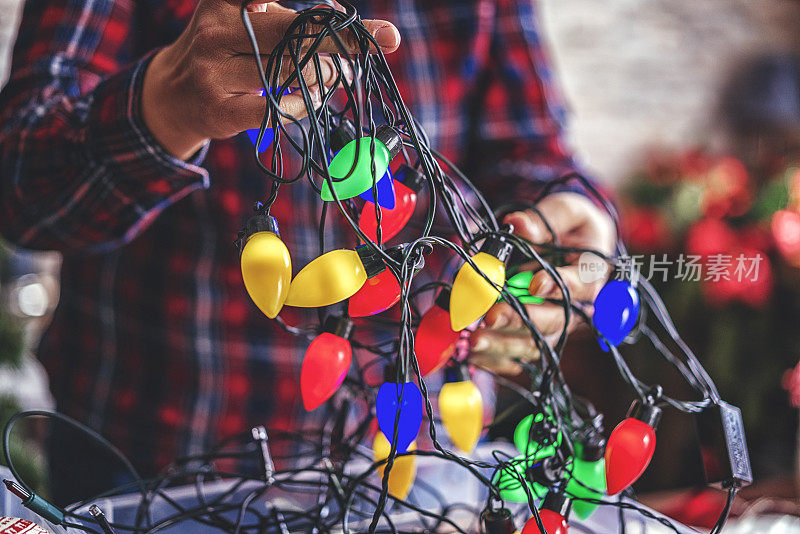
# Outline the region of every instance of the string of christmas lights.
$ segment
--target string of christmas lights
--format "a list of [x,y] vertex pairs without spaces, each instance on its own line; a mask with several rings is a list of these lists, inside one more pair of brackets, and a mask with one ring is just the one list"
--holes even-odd
[[[265,113],[260,128],[248,132],[257,166],[272,185],[269,199],[254,199],[255,211],[237,237],[244,288],[260,311],[287,331],[309,342],[301,368],[301,395],[306,411],[326,408],[331,415],[317,433],[271,433],[269,443],[290,442],[293,455],[273,459],[295,467],[275,469],[264,429],[233,437],[207,453],[178,460],[159,477],[145,481],[127,464],[135,482],[64,510],[69,526],[91,530],[92,517],[76,511],[102,497],[137,490],[142,499],[133,524],[110,523],[119,532],[154,533],[188,520],[230,532],[398,532],[392,518],[399,511],[414,514],[420,531],[432,532],[445,525],[458,532],[468,532],[455,515],[466,512],[485,533],[513,533],[520,524],[522,534],[567,533],[571,516],[586,519],[601,505],[636,511],[679,533],[677,526],[632,502],[609,497],[624,494],[647,468],[656,446],[656,433],[662,411],[668,407],[695,416],[708,439],[702,441],[708,481],[727,488],[731,497],[713,532],[721,531],[737,489],[751,481],[739,410],[723,402],[711,379],[675,329],[659,296],[645,279],[625,278],[608,281],[593,303],[575,301],[557,269],[566,254],[588,253],[614,266],[626,249],[619,241],[614,255],[562,246],[556,241],[532,244],[498,221],[513,208],[534,209],[537,202],[492,209],[464,173],[430,146],[427,136],[405,105],[383,55],[352,6],[341,0],[342,11],[325,5],[300,11],[275,50],[262,55],[249,20],[246,0],[240,11],[251,42],[264,90]],[[519,395],[519,404],[530,411],[513,433],[518,456],[497,452],[490,463],[469,458],[484,431],[482,395],[471,379],[469,362],[458,358],[457,344],[498,300],[506,301],[519,316],[541,356],[538,362],[518,361],[532,384],[526,389],[493,374],[496,381]],[[568,335],[565,327],[554,344],[548,344],[524,307],[548,302],[562,307],[565,326],[576,315],[589,325],[631,389],[633,402],[628,416],[604,439],[603,418],[589,403],[572,394],[558,364]],[[321,207],[319,256],[297,272],[270,209],[284,187],[312,187]],[[677,399],[635,377],[618,347],[645,339],[682,374],[697,394],[692,400]],[[416,480],[416,460],[423,455],[465,470],[488,490],[487,502],[451,506],[424,480]],[[323,39],[335,42],[341,53],[330,55],[338,74],[329,87],[319,87],[321,105],[314,105],[308,83],[298,74],[310,65],[323,80],[318,49]],[[355,242],[352,248],[327,250],[323,239],[329,208],[341,213]],[[573,172],[542,187],[539,200],[562,184],[578,185],[617,222],[616,209],[583,177]],[[315,498],[314,505],[302,510],[274,505],[267,511],[253,505],[274,490]],[[527,293],[532,274],[518,267],[532,264],[551,278],[563,297],[544,299]],[[319,325],[288,325],[279,314],[284,307],[319,308]],[[463,263],[456,272],[429,273],[421,283],[426,258],[436,251]],[[391,339],[372,346],[361,340],[352,318],[395,332]],[[200,506],[185,507],[171,500],[164,488],[194,483]],[[301,94],[308,118],[293,117],[279,108],[285,94]],[[435,411],[425,378],[443,368],[445,377]],[[210,500],[203,498],[203,484],[220,479],[231,481],[231,488]],[[157,497],[169,503],[174,513],[153,522],[149,508]],[[6,446],[14,421],[27,416],[47,416],[76,425],[60,414],[29,412],[12,419],[5,429]],[[382,384],[367,383],[363,372],[372,365],[384,368]],[[284,176],[283,159],[291,156],[302,163],[296,176]],[[414,486],[431,496],[423,506],[407,497]],[[527,503],[528,517],[515,517],[507,503]],[[424,426],[434,449],[424,451],[416,445]],[[374,354],[374,359],[360,368],[352,351]],[[449,450],[436,436],[443,427],[456,448]],[[357,474],[348,468],[356,461],[367,461],[371,467]],[[418,203],[425,202],[425,220],[411,220]],[[219,469],[233,460],[259,469]],[[17,475],[6,447],[6,460],[25,491],[32,492]],[[100,443],[113,447],[88,428],[77,426]],[[358,423],[354,403],[367,403]],[[378,433],[369,436],[373,420],[377,420]],[[498,413],[490,426],[509,416]]]

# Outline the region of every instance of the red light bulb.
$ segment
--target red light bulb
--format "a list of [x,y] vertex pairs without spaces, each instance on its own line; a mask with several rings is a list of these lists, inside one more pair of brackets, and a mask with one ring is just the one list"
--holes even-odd
[[614,495],[626,489],[640,477],[650,463],[655,449],[656,441],[655,430],[661,415],[661,409],[655,406],[637,401],[630,408],[627,418],[618,424],[609,437],[605,452],[607,495]]
[[416,333],[414,351],[416,355],[421,375],[424,376],[440,368],[447,360],[453,351],[455,343],[460,339],[461,331],[454,332],[451,327],[449,309],[450,289],[443,289],[437,298],[434,304],[423,316]]
[[[381,217],[382,241],[388,241],[399,233],[405,226],[413,215],[416,205],[418,193],[424,176],[410,166],[402,164],[395,175],[398,179],[395,183],[395,206],[392,210],[381,208]],[[376,204],[368,203],[363,206],[359,221],[359,227],[370,240],[377,242],[377,220],[375,212]]]
[[535,517],[531,517],[526,523],[521,534],[568,534],[568,528],[567,518],[569,514],[571,506],[571,499],[565,493],[561,492],[550,491],[544,499],[539,511],[539,515],[546,532],[542,532],[537,523]]
[[307,411],[313,411],[330,398],[340,386],[346,376],[352,361],[352,348],[349,340],[353,327],[352,323],[347,319],[330,316],[325,323],[324,331],[315,338],[306,350],[301,369],[301,394],[304,406]]
[[[556,512],[549,510],[540,510],[540,517],[545,528],[545,534],[567,534],[568,530],[568,525],[566,519]],[[538,525],[534,517],[531,517],[526,523],[521,534],[543,534]]]
[[385,268],[381,272],[367,279],[361,289],[349,299],[348,310],[350,316],[355,317],[362,317],[377,314],[391,307],[399,301],[401,294],[401,289],[399,283],[393,273]]

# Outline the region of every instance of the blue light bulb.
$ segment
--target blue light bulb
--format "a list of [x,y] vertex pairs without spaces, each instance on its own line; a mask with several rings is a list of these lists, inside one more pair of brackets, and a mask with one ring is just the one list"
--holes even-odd
[[[611,280],[605,284],[595,299],[593,322],[597,330],[605,336],[608,341],[615,346],[619,345],[631,331],[635,325],[638,318],[640,305],[638,294],[629,281],[617,280]],[[603,340],[598,340],[601,347],[607,353],[610,349]]]
[[400,418],[397,428],[397,453],[405,453],[409,446],[417,437],[422,421],[422,395],[416,384],[412,382],[401,383],[385,382],[380,386],[376,401],[376,410],[379,428],[390,443],[392,443],[399,399],[402,395],[402,403],[400,407]]
[[[395,189],[393,177],[390,168],[386,172],[377,183],[377,194],[378,204],[385,209],[393,209],[395,206]],[[359,196],[369,202],[374,202],[373,189],[371,187],[366,191]]]
[[[258,147],[258,152],[261,153],[265,152],[271,145],[274,139],[274,133],[271,127],[267,126],[265,130],[260,144]],[[257,142],[259,130],[258,128],[245,130],[253,146],[255,146]]]
[[[274,139],[274,134],[273,129],[268,124],[263,136],[262,140],[258,147],[258,152],[261,153],[265,152],[272,144]],[[256,146],[258,136],[259,128],[245,130],[253,146]],[[292,88],[287,88],[283,94],[286,95],[291,94],[295,90]],[[261,89],[260,96],[265,97],[265,89]]]

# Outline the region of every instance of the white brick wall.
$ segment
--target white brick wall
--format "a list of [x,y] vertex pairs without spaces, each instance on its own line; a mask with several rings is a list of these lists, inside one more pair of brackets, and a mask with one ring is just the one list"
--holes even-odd
[[655,145],[678,147],[709,140],[715,133],[712,114],[718,89],[733,65],[743,58],[760,51],[782,48],[798,48],[800,15],[797,3],[783,0],[539,0],[553,58],[561,78],[572,113],[571,136],[582,160],[604,181],[615,182],[622,178],[644,147]]
[[18,20],[23,2],[20,0],[0,0],[0,86],[4,83],[7,78],[8,64],[14,39],[16,35]]

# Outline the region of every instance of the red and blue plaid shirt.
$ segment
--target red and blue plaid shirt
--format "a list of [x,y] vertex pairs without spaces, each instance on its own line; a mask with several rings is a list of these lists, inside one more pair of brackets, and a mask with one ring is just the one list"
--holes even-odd
[[[59,306],[37,353],[48,369],[59,409],[95,427],[129,454],[143,471],[150,472],[180,455],[208,448],[216,439],[264,422],[271,428],[291,427],[302,408],[299,398],[299,366],[307,343],[282,331],[251,303],[243,287],[234,238],[255,201],[268,197],[269,184],[255,166],[247,135],[212,143],[190,161],[176,160],[159,147],[142,120],[140,99],[143,77],[152,50],[175,40],[188,21],[196,3],[192,0],[28,0],[13,55],[11,78],[0,96],[0,232],[20,248],[58,250],[63,254],[62,289]],[[402,33],[402,47],[388,59],[403,97],[430,136],[431,144],[463,167],[493,203],[531,198],[538,186],[574,166],[561,140],[562,107],[550,75],[531,0],[371,0],[357,3],[363,17],[392,20]],[[301,183],[282,188],[273,209],[296,270],[318,255],[319,199],[309,187]],[[325,239],[329,247],[353,246],[352,235],[336,220]],[[285,308],[284,317],[291,324],[314,322],[315,314]],[[294,174],[293,161],[287,161],[286,175]]]

